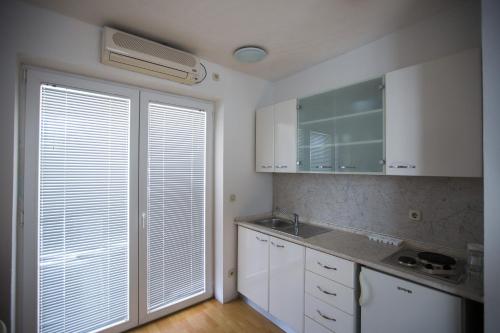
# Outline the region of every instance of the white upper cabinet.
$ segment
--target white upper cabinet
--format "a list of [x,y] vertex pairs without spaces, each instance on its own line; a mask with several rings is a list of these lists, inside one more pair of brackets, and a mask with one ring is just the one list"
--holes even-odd
[[481,66],[479,49],[473,49],[433,61],[405,68],[391,72],[386,75],[386,153],[387,163],[386,174],[391,175],[469,177],[482,177],[482,120],[481,97]]
[[274,139],[275,145],[275,172],[296,172],[296,152],[297,148],[296,144],[297,122],[297,103],[296,99],[292,99],[274,105],[274,115],[275,135]]
[[296,172],[296,149],[297,113],[297,99],[292,99],[270,106],[256,110],[256,172]]
[[257,110],[256,113],[256,172],[274,172],[274,115],[273,106],[269,106]]

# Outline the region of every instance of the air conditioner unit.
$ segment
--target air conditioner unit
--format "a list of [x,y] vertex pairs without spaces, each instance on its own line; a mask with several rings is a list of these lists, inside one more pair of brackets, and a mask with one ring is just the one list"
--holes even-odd
[[188,53],[139,37],[107,27],[103,30],[101,58],[102,63],[129,70],[170,80],[185,84],[191,85],[202,81],[206,75],[206,71],[202,66],[198,58]]

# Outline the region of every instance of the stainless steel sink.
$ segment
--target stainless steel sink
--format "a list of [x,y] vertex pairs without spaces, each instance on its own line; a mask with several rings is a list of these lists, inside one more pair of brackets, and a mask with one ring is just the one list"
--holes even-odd
[[267,219],[256,221],[255,224],[274,229],[281,229],[289,227],[293,227],[293,222],[290,221],[277,218],[269,218],[271,219]]
[[330,229],[310,224],[302,223],[298,223],[298,228],[296,228],[293,222],[288,220],[277,218],[268,218],[270,219],[265,219],[254,222],[255,224],[272,229],[279,232],[282,232],[289,235],[300,238],[308,238],[324,233],[331,231]]

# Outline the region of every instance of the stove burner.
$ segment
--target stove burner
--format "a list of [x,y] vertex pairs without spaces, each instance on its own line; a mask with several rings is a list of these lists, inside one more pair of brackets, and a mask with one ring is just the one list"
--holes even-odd
[[405,266],[412,267],[416,266],[417,262],[415,258],[407,256],[400,256],[398,259],[398,261],[400,264]]
[[433,265],[446,266],[450,267],[456,265],[456,260],[453,258],[442,254],[430,252],[419,252],[417,255],[419,260],[425,265],[429,264]]

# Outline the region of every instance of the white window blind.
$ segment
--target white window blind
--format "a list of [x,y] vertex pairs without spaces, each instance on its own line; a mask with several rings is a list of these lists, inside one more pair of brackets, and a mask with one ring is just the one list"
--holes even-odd
[[39,178],[38,279],[38,328],[40,332],[85,332],[98,331],[129,319],[129,188],[130,100],[113,96],[42,84],[40,95]]
[[311,168],[315,169],[319,169],[322,171],[330,170],[333,168],[331,139],[331,135],[324,133],[316,131],[310,131],[310,164]]
[[147,311],[151,312],[201,293],[205,292],[205,215],[206,169],[206,112],[156,103],[148,103],[148,133],[147,152],[148,156],[147,201]]

